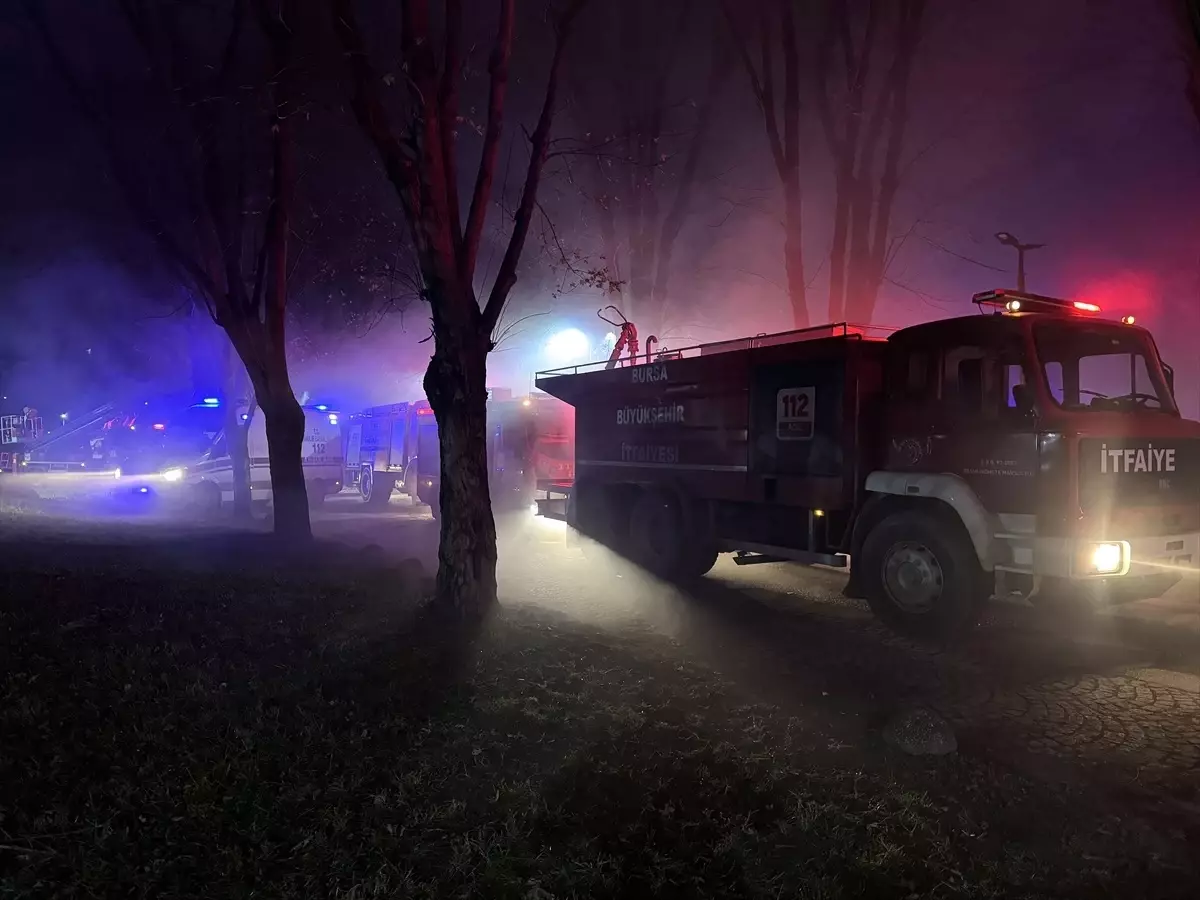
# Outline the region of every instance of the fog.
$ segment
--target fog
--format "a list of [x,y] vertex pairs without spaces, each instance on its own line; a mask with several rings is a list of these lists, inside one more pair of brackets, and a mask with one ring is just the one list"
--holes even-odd
[[[1002,230],[1047,246],[1029,255],[1029,287],[1039,292],[1094,300],[1114,315],[1131,314],[1154,332],[1164,356],[1178,370],[1179,400],[1186,414],[1200,413],[1200,361],[1190,347],[1200,317],[1200,132],[1186,105],[1171,32],[1136,0],[1071,0],[1051,5],[1014,0],[1004,3],[931,4],[911,86],[911,117],[890,237],[893,247],[872,319],[889,328],[970,311],[972,292],[1014,283],[1015,256],[992,236]],[[716,82],[713,111],[669,267],[669,300],[656,306],[631,285],[633,244],[646,215],[621,189],[639,179],[663,216],[677,196],[722,26],[716,5],[700,3],[677,36],[660,103],[667,112],[651,166],[638,169],[607,140],[654,101],[621,90],[623,64],[644,75],[665,58],[673,4],[628,20],[598,11],[575,52],[558,122],[559,148],[591,148],[554,157],[547,168],[538,215],[490,364],[491,385],[528,391],[535,371],[566,362],[546,353],[549,336],[566,327],[583,329],[600,356],[609,327],[595,318],[595,309],[614,302],[666,347],[792,328],[784,266],[781,192],[744,71],[733,58]],[[223,339],[183,284],[160,264],[106,176],[103,155],[72,107],[21,13],[9,8],[0,21],[5,76],[0,100],[7,125],[0,188],[8,202],[0,229],[0,380],[5,408],[76,409],[135,392],[210,391],[219,382]],[[289,349],[295,391],[347,409],[416,398],[432,345],[395,193],[349,115],[335,60],[313,65],[314,92],[301,128]],[[478,291],[486,293],[504,245],[512,197],[519,184],[528,123],[540,92],[546,31],[540,21],[522,22],[501,190],[481,252]],[[833,192],[829,155],[815,120],[804,118],[805,253],[811,321],[825,318]],[[480,70],[486,61],[485,42],[472,49],[467,104],[471,117],[482,116]],[[463,181],[471,180],[479,143],[470,116],[459,137]],[[97,55],[96,77],[120,83],[133,76],[126,59]],[[648,29],[635,47],[622,40],[634,26]],[[594,288],[597,269],[620,290]]]

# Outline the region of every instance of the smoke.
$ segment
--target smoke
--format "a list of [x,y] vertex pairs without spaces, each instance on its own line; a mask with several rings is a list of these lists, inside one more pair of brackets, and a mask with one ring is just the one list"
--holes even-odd
[[6,315],[9,324],[0,331],[0,390],[2,407],[7,413],[31,405],[45,412],[78,412],[118,398],[152,389],[161,391],[185,389],[191,381],[191,368],[178,363],[191,358],[184,321],[169,317],[168,299],[131,279],[124,269],[98,259],[75,256],[19,278],[10,278],[6,293]]

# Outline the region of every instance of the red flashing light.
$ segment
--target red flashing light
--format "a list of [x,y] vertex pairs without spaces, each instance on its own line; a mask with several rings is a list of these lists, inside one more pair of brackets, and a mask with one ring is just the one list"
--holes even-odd
[[1009,290],[992,290],[975,294],[972,299],[976,305],[994,307],[999,311],[1010,313],[1098,313],[1102,310],[1099,305],[1084,301],[1072,301],[1041,295]]
[[156,431],[164,431],[167,426],[163,423],[154,423],[152,427]]
[[434,411],[430,408],[418,408],[416,412],[418,416],[432,415]]

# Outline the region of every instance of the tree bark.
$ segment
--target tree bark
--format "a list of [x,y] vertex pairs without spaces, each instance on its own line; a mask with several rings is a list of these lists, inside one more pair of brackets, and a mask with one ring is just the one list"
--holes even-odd
[[291,389],[280,391],[267,389],[258,395],[258,401],[265,419],[271,480],[274,533],[290,543],[308,540],[311,536],[308,500],[301,455],[305,426],[305,416]]
[[262,342],[256,345],[263,367],[261,384],[256,384],[256,397],[264,412],[270,464],[275,534],[293,543],[311,540],[311,527],[302,456],[305,417],[291,386],[286,355],[286,307],[288,296],[288,252],[294,178],[291,166],[291,133],[289,116],[294,110],[294,75],[291,65],[291,33],[266,0],[257,3],[262,30],[269,40],[275,76],[271,83],[271,162],[270,207],[263,240],[266,260],[267,289],[261,303]]
[[496,531],[490,500],[487,446],[486,367],[488,341],[467,335],[463,343],[446,334],[440,338],[424,379],[424,389],[438,421],[440,448],[440,492],[441,530],[436,591],[445,613],[461,621],[482,617],[496,597]]
[[226,345],[224,356],[224,383],[223,387],[224,411],[223,416],[225,437],[232,465],[234,496],[233,514],[236,520],[248,520],[252,513],[251,483],[247,442],[247,430],[240,416],[240,401],[244,392],[244,367],[230,345]]

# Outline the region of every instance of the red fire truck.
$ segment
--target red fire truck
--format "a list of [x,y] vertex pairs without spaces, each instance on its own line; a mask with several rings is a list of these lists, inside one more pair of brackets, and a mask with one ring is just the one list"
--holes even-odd
[[538,501],[541,514],[557,517],[664,577],[683,578],[706,574],[721,552],[732,552],[738,564],[786,561],[852,567],[846,594],[865,599],[880,618],[902,632],[947,637],[976,621],[983,600],[1000,595],[1103,603],[1157,596],[1185,575],[1194,578],[1200,558],[1200,423],[1182,420],[1173,398],[1173,372],[1161,359],[1151,335],[1128,318],[1109,322],[1093,304],[1007,291],[989,291],[973,297],[982,314],[930,322],[876,338],[866,329],[835,325],[689,348],[664,359],[646,356],[538,373],[537,387],[575,406],[577,480]]

